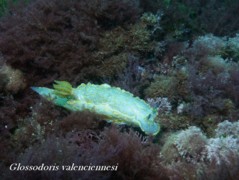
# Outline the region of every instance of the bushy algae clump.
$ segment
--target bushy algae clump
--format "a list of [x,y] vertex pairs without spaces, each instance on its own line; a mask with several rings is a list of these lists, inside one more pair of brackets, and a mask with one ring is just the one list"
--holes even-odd
[[69,110],[74,111],[88,111],[98,115],[103,119],[112,122],[119,124],[125,124],[137,126],[141,128],[146,134],[150,134],[155,135],[159,132],[160,126],[154,120],[158,113],[156,109],[154,109],[143,100],[133,96],[133,94],[119,88],[113,87],[107,84],[97,85],[91,84],[91,83],[79,85],[77,88],[72,88],[71,84],[65,81],[54,81],[57,83],[53,85],[54,89],[51,89],[43,87],[32,87],[32,89],[42,96],[53,102],[55,104],[63,107]]

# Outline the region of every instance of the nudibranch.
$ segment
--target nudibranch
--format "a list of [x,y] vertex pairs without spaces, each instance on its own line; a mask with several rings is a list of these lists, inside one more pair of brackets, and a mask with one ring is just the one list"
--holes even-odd
[[95,85],[90,83],[84,84],[84,83],[75,88],[67,81],[55,81],[55,84],[53,84],[53,89],[48,88],[44,87],[32,87],[33,90],[45,98],[57,105],[65,108],[72,111],[88,111],[95,114],[100,116],[102,119],[118,124],[125,124],[140,127],[142,131],[149,135],[155,135],[159,132],[160,128],[159,124],[155,122],[155,118],[158,114],[156,109],[153,108],[143,100],[126,91],[121,89],[117,87],[113,87],[107,84]]

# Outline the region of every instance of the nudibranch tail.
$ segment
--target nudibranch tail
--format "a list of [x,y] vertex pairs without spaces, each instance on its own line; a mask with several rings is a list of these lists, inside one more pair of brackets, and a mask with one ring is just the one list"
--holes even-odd
[[47,99],[51,96],[53,96],[53,90],[48,88],[42,87],[31,87],[31,89],[39,94],[45,98],[47,98]]
[[42,87],[31,87],[32,90],[36,92],[43,97],[50,101],[54,102],[56,105],[56,100],[62,99],[64,98],[61,98],[57,95],[55,94],[53,89]]
[[68,97],[72,96],[72,89],[73,89],[71,84],[69,82],[65,81],[55,81],[55,84],[53,84],[54,92],[57,96],[62,97]]
[[69,100],[68,98],[62,97],[59,96],[55,94],[55,90],[43,87],[31,87],[32,90],[36,92],[43,97],[50,101],[59,106],[61,106],[67,109],[72,110],[72,109],[71,105],[68,104]]

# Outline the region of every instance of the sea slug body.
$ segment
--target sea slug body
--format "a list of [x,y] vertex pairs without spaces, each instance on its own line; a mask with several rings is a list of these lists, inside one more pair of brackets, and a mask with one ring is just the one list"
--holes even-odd
[[83,83],[76,88],[72,88],[71,84],[65,81],[54,81],[57,83],[53,85],[54,89],[51,89],[43,87],[32,87],[32,89],[45,98],[51,101],[55,104],[62,107],[72,111],[88,111],[98,115],[103,119],[117,124],[124,124],[136,126],[141,128],[141,130],[150,135],[155,135],[159,132],[160,128],[159,124],[154,121],[154,120],[157,115],[157,110],[153,108],[143,100],[133,96],[133,94],[121,89],[116,87],[112,87],[108,84],[96,85],[90,83],[86,84]]

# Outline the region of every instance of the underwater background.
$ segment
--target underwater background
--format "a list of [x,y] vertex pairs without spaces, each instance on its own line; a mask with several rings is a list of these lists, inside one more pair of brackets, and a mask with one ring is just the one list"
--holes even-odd
[[[239,0],[88,0],[20,0],[16,1],[0,0],[0,7],[0,179],[126,179],[188,179],[233,180],[239,179]],[[68,81],[75,87],[83,83],[101,84],[105,83],[128,91],[144,100],[159,111],[155,120],[160,126],[160,132],[155,136],[148,136],[138,128],[129,124],[121,125],[110,123],[89,112],[70,112],[42,98],[31,89],[32,86],[51,87],[55,80]],[[9,166],[14,163],[25,165],[70,165],[74,163],[80,165],[118,165],[117,171],[10,171]]]

